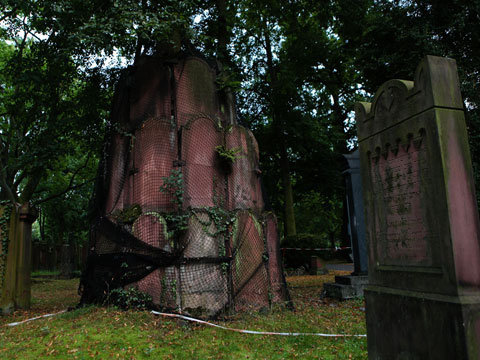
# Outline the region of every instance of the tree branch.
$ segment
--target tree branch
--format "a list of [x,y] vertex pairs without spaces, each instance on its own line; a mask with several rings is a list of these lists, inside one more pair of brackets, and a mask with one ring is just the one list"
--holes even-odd
[[40,200],[34,202],[33,205],[35,205],[35,206],[40,204],[51,200],[61,196],[71,190],[74,190],[83,186],[96,180],[96,178],[95,178],[88,180],[80,184],[66,188],[65,190],[59,193],[52,195]]
[[73,183],[76,176],[80,171],[82,169],[86,167],[87,166],[91,156],[91,153],[88,153],[87,158],[84,164],[75,170],[71,177],[68,185],[64,190],[59,193],[49,196],[46,198],[38,201],[34,203],[36,205],[45,202],[63,195],[69,191],[80,187],[94,180],[95,179],[89,180],[81,184],[73,186]]
[[0,166],[2,166],[0,173],[0,184],[1,186],[4,190],[7,195],[7,196],[12,203],[16,203],[16,198],[12,190],[8,185],[6,179],[6,167],[1,163],[0,162]]
[[25,177],[26,177],[27,173],[26,171],[22,171],[20,175],[18,176],[13,185],[14,188],[18,187],[18,186]]

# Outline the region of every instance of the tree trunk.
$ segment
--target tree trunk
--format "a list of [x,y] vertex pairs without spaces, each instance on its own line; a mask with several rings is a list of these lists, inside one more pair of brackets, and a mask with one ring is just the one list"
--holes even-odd
[[227,7],[226,0],[216,0],[216,5],[218,13],[218,25],[217,23],[218,28],[217,37],[218,39],[217,54],[219,61],[225,64],[229,63],[230,60],[228,55],[227,46],[230,36],[227,27]]
[[285,236],[296,236],[296,227],[294,209],[293,194],[293,190],[290,175],[289,165],[285,142],[284,136],[280,136],[281,141],[280,142],[281,150],[280,167],[282,175],[282,184],[284,191],[284,232]]
[[277,100],[277,75],[273,63],[273,55],[272,55],[270,38],[267,30],[265,30],[265,45],[266,50],[268,71],[270,76],[271,99],[273,126],[278,141],[280,156],[280,167],[282,182],[284,193],[284,236],[297,236],[294,210],[293,191],[290,175],[289,165],[284,125],[283,115]]

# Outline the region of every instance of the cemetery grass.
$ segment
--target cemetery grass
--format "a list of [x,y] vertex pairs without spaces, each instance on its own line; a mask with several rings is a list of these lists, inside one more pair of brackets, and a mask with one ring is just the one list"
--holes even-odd
[[[323,338],[312,336],[292,337],[242,334],[189,323],[179,320],[155,316],[146,311],[123,311],[113,307],[86,307],[49,318],[37,320],[14,327],[6,327],[8,323],[62,310],[76,305],[79,298],[77,294],[78,279],[64,280],[40,277],[34,279],[32,290],[32,308],[28,311],[18,311],[12,315],[0,317],[0,359],[35,359],[40,358],[83,359],[145,359],[149,358],[156,359],[367,359],[366,338]],[[238,314],[226,320],[214,322],[229,327],[243,329],[282,332],[307,332],[366,334],[364,307],[364,301],[360,299],[340,302],[320,297],[322,283],[333,281],[334,275],[343,273],[336,271],[324,276],[291,276],[287,280],[296,309],[294,313],[279,306],[266,313],[253,312],[246,314]]]

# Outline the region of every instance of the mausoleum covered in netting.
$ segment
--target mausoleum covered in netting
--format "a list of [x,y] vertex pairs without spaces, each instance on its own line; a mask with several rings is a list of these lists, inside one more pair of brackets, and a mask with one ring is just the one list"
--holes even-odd
[[132,286],[151,295],[156,307],[212,318],[222,312],[263,308],[275,302],[289,301],[280,258],[276,218],[272,213],[264,211],[264,199],[261,186],[258,145],[251,131],[237,124],[231,93],[219,89],[216,70],[201,58],[186,56],[172,61],[154,57],[145,57],[123,74],[115,93],[111,122],[99,171],[94,200],[94,213],[91,231],[90,256],[80,284],[83,303],[103,302],[112,289]]

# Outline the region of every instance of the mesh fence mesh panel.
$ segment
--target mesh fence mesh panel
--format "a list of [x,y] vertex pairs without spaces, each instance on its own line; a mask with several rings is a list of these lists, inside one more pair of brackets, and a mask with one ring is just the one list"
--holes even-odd
[[182,129],[182,156],[185,161],[184,171],[185,181],[185,207],[200,208],[206,206],[214,206],[214,194],[220,198],[224,199],[224,176],[216,165],[216,147],[222,145],[222,134],[217,128],[212,119],[201,117],[189,122],[189,126]]
[[[81,281],[82,303],[106,301],[110,290],[120,287],[134,287],[151,295],[155,306],[203,317],[212,317],[229,310],[240,310],[268,306],[272,300],[281,302],[288,300],[279,254],[276,222],[273,215],[264,214],[258,167],[258,147],[252,133],[237,124],[229,128],[221,119],[214,81],[215,74],[202,59],[188,58],[167,66],[154,59],[147,59],[131,74],[133,86],[124,81],[124,87],[131,86],[128,108],[118,99],[113,112],[120,122],[129,117],[129,122],[118,129],[114,126],[110,134],[99,172],[102,181],[97,182],[96,198],[97,214],[91,228],[91,253]],[[218,152],[219,145],[226,149],[240,148],[236,161],[224,162]],[[126,89],[120,88],[116,97],[125,100]],[[173,187],[166,191],[165,186],[170,183]]]
[[237,216],[233,238],[233,257],[235,260],[232,266],[233,288],[235,300],[235,307],[238,310],[248,307],[259,307],[268,305],[268,300],[269,284],[266,272],[266,263],[267,257],[262,228],[255,216],[247,211],[239,211]]
[[199,114],[204,114],[213,116],[217,113],[218,105],[216,94],[215,82],[216,78],[214,71],[208,66],[206,62],[198,58],[188,58],[181,61],[174,69],[176,84],[175,88],[176,102],[176,111],[178,126],[185,126],[191,119]]
[[177,141],[175,128],[171,125],[170,121],[163,117],[161,118],[152,118],[142,123],[140,127],[135,133],[133,152],[133,161],[130,173],[131,183],[128,204],[141,204],[143,210],[168,211],[173,210],[172,203],[172,196],[168,193],[159,191],[164,182],[163,178],[169,176],[175,159],[177,158]]
[[106,199],[105,210],[108,215],[116,209],[122,209],[123,207],[124,186],[127,179],[129,158],[128,149],[130,141],[128,138],[124,137],[117,133],[111,137],[110,151],[107,156],[107,162],[105,178],[106,186],[109,190],[106,195]]
[[254,209],[260,212],[264,207],[259,177],[257,172],[259,168],[258,157],[258,147],[256,147],[256,142],[252,135],[244,128],[235,124],[226,136],[226,146],[230,149],[239,149],[240,151],[232,167],[232,171],[228,179],[228,205],[230,210],[239,209]]
[[145,58],[141,64],[136,69],[130,80],[132,84],[130,92],[130,129],[135,129],[144,121],[151,118],[170,118],[171,114],[171,86],[170,82],[171,74],[169,69],[155,58]]

